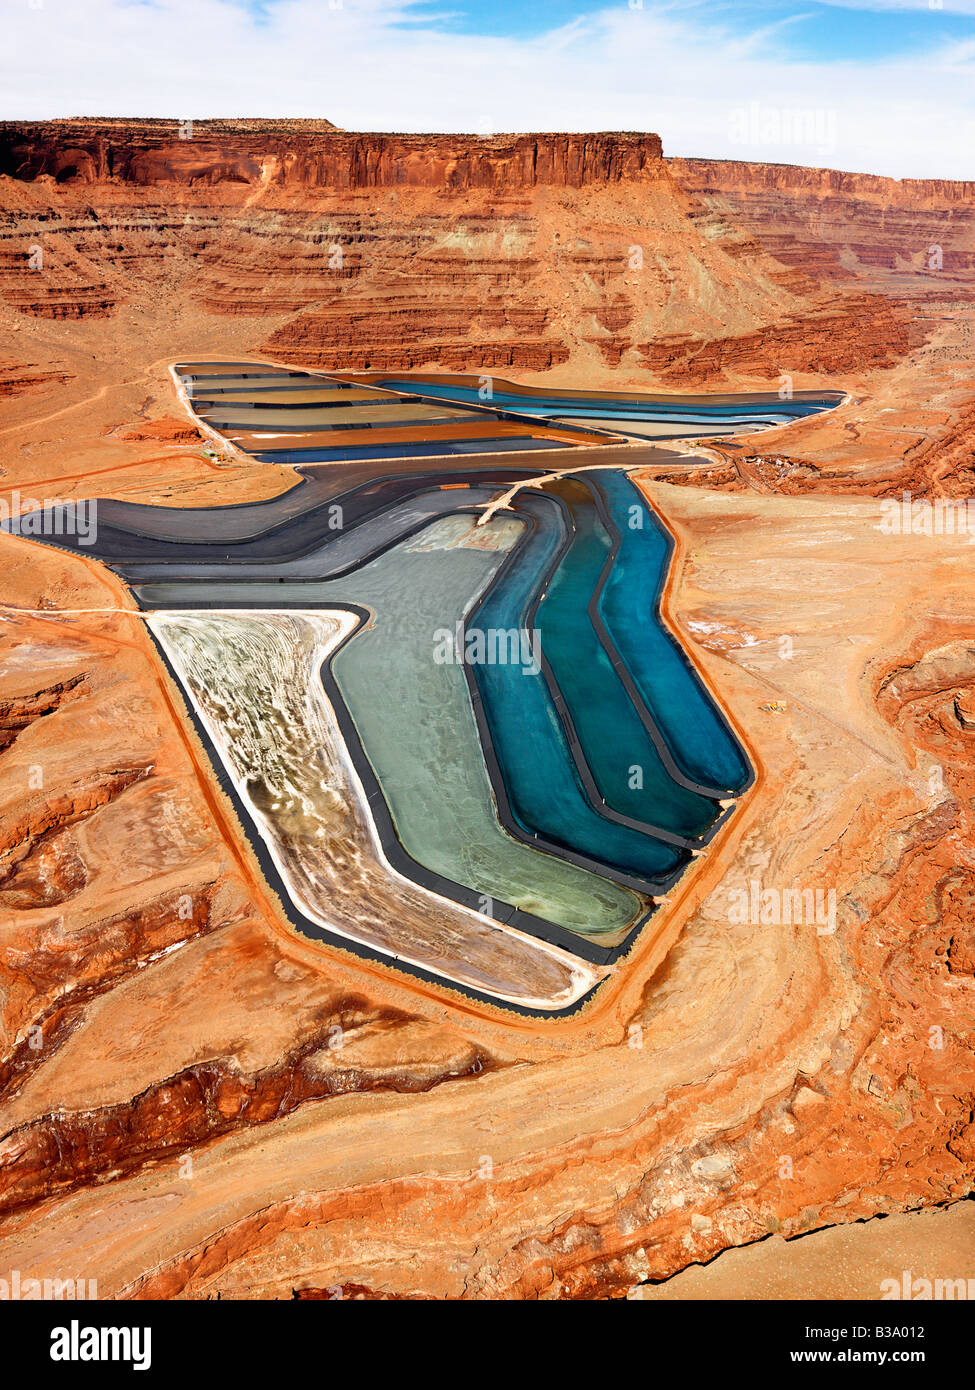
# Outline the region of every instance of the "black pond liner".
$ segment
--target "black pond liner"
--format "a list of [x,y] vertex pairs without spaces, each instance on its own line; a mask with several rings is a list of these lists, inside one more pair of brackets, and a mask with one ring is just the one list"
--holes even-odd
[[[258,427],[239,431],[259,435],[281,433],[305,435],[330,432],[337,433],[358,430],[374,430],[407,429],[425,430],[432,427],[458,427],[471,423],[452,416],[443,415],[416,419],[385,421],[365,421],[341,422],[337,424],[319,423],[312,426],[275,426],[264,429]],[[259,453],[261,457],[267,457],[276,450],[273,445],[259,445],[257,452],[253,448],[243,451]],[[302,448],[314,449],[327,447],[323,445],[293,446],[295,450]],[[238,448],[244,447],[237,443]]]
[[[308,377],[309,373],[301,369],[272,369],[265,367],[259,370],[247,370],[243,368],[256,366],[252,363],[238,364],[230,363],[217,363],[213,365],[232,368],[237,364],[242,369],[219,372],[182,371],[179,365],[174,365],[174,370],[182,382],[206,381],[224,379],[244,379],[248,378],[261,379],[274,379],[283,381]],[[323,377],[322,381],[330,380]]]
[[[230,800],[264,874],[292,925],[312,940],[326,940],[358,956],[388,965],[391,960],[402,970],[440,988],[446,986],[494,1007],[508,1008],[526,1016],[543,1018],[568,1016],[578,1011],[594,993],[596,985],[572,1005],[559,1010],[535,1009],[513,1003],[405,961],[399,957],[355,941],[339,932],[329,932],[300,911],[290,894],[246,804],[242,800],[183,683],[158,638],[146,624],[147,631],[167,671],[182,696],[184,707],[206,752],[216,779]],[[359,630],[360,624],[322,665],[321,676],[354,765],[363,784],[387,859],[404,877],[481,915],[480,905],[484,895],[433,873],[407,855],[396,835],[392,817],[361,744],[351,716],[330,672],[330,660]],[[599,947],[566,928],[534,916],[492,897],[493,917],[593,964],[609,963],[618,958],[652,914],[648,911],[632,928],[625,941],[615,948]],[[303,608],[348,611],[365,621],[372,615],[360,606],[334,600],[304,603]],[[183,608],[233,610],[234,603],[209,601],[200,595],[184,605],[172,604],[165,611],[179,611]],[[246,598],[247,581],[242,581],[240,608],[277,610],[272,601],[256,602]],[[431,524],[427,518],[392,542],[391,546]],[[56,550],[74,553],[46,538],[34,538]],[[147,606],[138,593],[138,585],[129,588],[143,612]],[[188,591],[207,581],[187,581]],[[266,576],[250,582],[270,582]]]
[[[301,558],[315,550],[327,535],[350,535],[362,526],[413,499],[442,492],[437,479],[450,480],[459,495],[466,488],[502,486],[524,477],[524,470],[506,469],[486,469],[481,473],[409,474],[387,479],[374,479],[315,504],[306,511],[277,523],[258,535],[235,541],[168,541],[113,523],[99,525],[99,539],[95,546],[76,546],[124,575],[131,567],[146,564],[198,565],[279,562]],[[345,511],[362,493],[372,489],[393,492],[392,500],[385,504],[380,497],[373,509],[356,510],[351,524],[335,530],[326,526],[315,528],[315,522],[337,505]],[[313,531],[312,539],[295,551],[273,550],[270,545],[274,538],[296,528]],[[107,557],[100,540],[107,533],[115,543],[115,551]],[[122,552],[121,547],[130,535],[138,549]]]
[[[194,383],[199,380],[213,396],[225,400],[231,397],[285,391],[291,392],[314,391],[347,391],[355,388],[345,384],[322,379],[307,382],[299,379],[263,377],[258,380],[277,380],[278,385],[261,385],[230,387],[217,387],[210,384],[214,378],[182,379]],[[196,393],[195,389],[187,389],[188,400],[193,403]],[[246,379],[247,374],[242,373],[235,377],[220,378],[229,380]]]
[[[252,434],[308,434],[363,429],[411,429],[422,430],[429,427],[454,428],[482,422],[506,423],[505,418],[498,412],[487,412],[483,415],[475,415],[467,419],[459,419],[454,413],[399,420],[374,420],[358,422],[322,423],[311,425],[276,425],[263,428],[258,425],[242,427],[240,432]],[[273,446],[261,448],[262,455],[273,451]],[[225,426],[221,429],[230,429],[234,427]],[[324,447],[312,445],[308,448]],[[243,452],[255,452],[249,449]]]
[[[689,851],[706,842],[703,838],[684,837],[660,827],[624,816],[608,807],[599,794],[581,742],[569,717],[559,684],[539,644],[540,667],[571,751],[576,769],[591,806],[599,815],[675,847]],[[569,509],[563,499],[549,492],[541,493],[562,511],[565,532],[563,540],[535,589],[534,596],[525,611],[525,629],[534,632],[534,617],[543,594],[556,571],[571,548],[574,530]],[[666,892],[682,874],[687,866],[687,860],[671,874],[652,881],[654,896]],[[478,605],[478,609],[493,590],[499,576],[495,576],[495,580],[487,586]],[[604,645],[597,630],[597,640]],[[510,813],[506,792],[505,799]]]
[[[438,895],[479,913],[484,894],[444,878],[416,862],[405,850],[397,837],[393,818],[359,738],[355,724],[333,677],[331,662],[371,615],[359,605],[332,600],[306,603],[303,607],[342,610],[355,614],[361,622],[323,662],[320,677],[366,794],[387,859],[401,874]],[[249,810],[240,797],[190,698],[157,637],[148,631],[168,673],[183,694],[187,712],[206,752],[218,781],[234,807],[263,872],[292,924],[309,938],[327,940],[360,957],[388,964],[391,960],[406,973],[443,988],[445,976],[405,962],[395,955],[354,941],[339,932],[330,932],[307,917],[296,907]],[[739,795],[754,782],[754,771],[740,740],[718,711],[748,770],[748,779],[738,793],[713,790],[687,779],[680,771],[661,732],[646,707],[596,608],[620,546],[620,536],[600,490],[579,477],[591,495],[613,544],[587,608],[597,637],[614,667],[670,775],[681,785],[709,797]],[[465,661],[465,676],[501,823],[513,838],[652,897],[666,891],[685,873],[689,859],[660,881],[642,880],[525,831],[514,821],[476,683]],[[523,911],[492,897],[493,917],[592,964],[609,965],[627,953],[654,912],[652,908],[633,924],[623,941],[612,947],[601,946],[561,926]],[[699,840],[687,840],[612,811],[599,795],[555,678],[543,654],[541,666],[589,798],[596,812],[650,836],[688,849],[709,842],[737,807],[728,807]],[[544,1010],[519,1005],[449,979],[446,985],[482,1002],[531,1017],[554,1018],[576,1014],[599,988],[599,983],[573,1004],[562,1009]],[[166,605],[172,612],[184,607],[203,609],[274,608],[273,601],[255,602],[245,596],[250,583],[273,583],[272,576],[258,576],[238,582],[241,593],[240,605],[209,601],[201,596],[185,603]],[[572,521],[564,500],[548,493],[547,498],[561,507],[569,523],[561,546],[536,587],[535,596],[526,612],[526,623],[530,627],[545,587],[571,545]],[[674,541],[665,527],[668,549],[655,596],[655,616],[710,704],[714,703],[689,659],[663,621],[660,611],[660,597],[673,554]],[[369,480],[343,494],[334,495],[295,517],[286,518],[268,530],[230,544],[249,544],[290,528],[297,520],[341,503],[341,498],[374,486],[377,480]],[[434,518],[425,517],[374,551],[336,573],[345,575],[429,525]],[[520,546],[516,545],[499,567],[471,614],[475,614],[507,570]],[[538,418],[505,411],[487,409],[470,413],[495,418],[512,418],[538,426]],[[442,398],[400,396],[389,404],[408,402],[444,404]],[[186,585],[188,601],[193,590],[204,587],[206,579],[181,579],[175,582]],[[81,548],[59,545],[46,537],[30,537],[72,554]],[[527,509],[519,510],[516,503],[512,510],[532,526],[538,524]],[[254,373],[253,375],[298,379],[306,373]],[[306,476],[280,497],[289,497],[311,481]],[[130,583],[131,592],[143,610],[147,606],[138,592],[139,585]],[[453,514],[479,515],[460,505]],[[377,513],[363,513],[362,522],[389,509],[381,507]],[[228,509],[260,504],[247,502],[227,505]],[[227,375],[244,377],[249,374],[238,370]],[[565,427],[574,432],[587,433],[582,427]],[[318,386],[338,385],[323,378]],[[144,540],[158,542],[156,537],[143,536]],[[292,579],[280,582],[317,582]],[[285,409],[312,408],[300,405]],[[204,404],[190,399],[190,405]]]
[[[657,623],[668,638],[702,696],[715,710],[729,738],[736,746],[746,770],[746,779],[739,789],[711,787],[689,778],[679,767],[666,740],[634,681],[605,624],[599,609],[599,601],[614,565],[621,542],[620,533],[597,479],[580,479],[593,494],[598,512],[611,538],[611,549],[587,607],[594,628],[672,780],[687,789],[704,797],[717,800],[740,796],[754,782],[754,771],[744,748],[704,685],[680,644],[676,642],[661,614],[661,599],[664,583],[670,571],[675,546],[671,532],[661,525],[666,545],[666,554],[653,598],[653,611]],[[706,844],[726,821],[735,808],[730,806],[703,837]],[[653,506],[634,488],[634,494],[652,515]]]
[[[661,520],[657,522],[665,541],[666,553],[653,596],[653,612],[657,623],[703,698],[711,707],[740,755],[746,776],[738,788],[720,789],[710,788],[687,777],[676,763],[668,742],[653,717],[604,623],[598,605],[611,572],[620,543],[620,534],[597,480],[581,480],[590,486],[613,541],[612,548],[588,606],[588,610],[595,629],[627,690],[671,777],[685,788],[714,799],[739,798],[755,783],[755,772],[746,748],[714,699],[684,647],[663,617],[661,603],[664,586],[671,571],[676,543],[670,530]],[[737,809],[732,806],[717,820],[703,839],[706,844]],[[645,509],[655,517],[653,504],[634,487],[634,492]]]
[[[365,788],[387,857],[408,878],[476,912],[485,894],[449,880],[417,863],[400,844],[390,812],[351,715],[331,673],[331,663],[340,650],[357,634],[358,628],[341,642],[323,663],[322,678],[354,764]],[[526,832],[513,818],[480,699],[476,696],[472,702],[493,789],[504,828],[514,839],[651,897],[663,894],[681,877],[688,865],[689,857],[670,874],[654,880],[624,874],[598,860]],[[602,947],[567,929],[492,897],[492,916],[596,964],[610,964],[626,952],[653,913],[653,908],[631,926],[622,942],[612,947]],[[193,596],[192,590],[205,585],[203,580],[186,581],[188,592],[185,604],[169,603],[161,611],[178,611],[183,608],[224,610],[243,609],[281,611],[272,600],[247,599],[246,590],[249,584],[274,582],[267,577],[254,577],[240,582],[241,595],[239,603]],[[337,609],[368,617],[368,611],[359,605],[337,600],[317,600],[301,604],[304,609]],[[509,554],[487,586],[478,605],[485,600],[513,559]],[[384,551],[426,528],[429,518],[383,546]],[[668,832],[645,832],[658,839],[677,842]],[[142,586],[133,586],[133,593],[141,608],[149,607],[138,590]],[[451,515],[479,516],[461,506]],[[284,580],[280,582],[314,584],[318,580]],[[465,676],[470,690],[472,676],[464,663]],[[535,520],[526,513],[532,526]]]
[[[183,608],[264,608],[277,611],[273,600],[247,599],[247,587],[278,582],[292,585],[325,583],[348,575],[424,530],[438,518],[433,514],[420,517],[341,567],[314,577],[264,575],[256,566],[238,580],[222,575],[218,581],[202,575],[134,577],[124,572],[127,567],[118,567],[141,608],[155,607],[143,591],[151,591],[157,584],[174,585],[186,591],[185,601],[167,599],[162,611],[177,611]],[[653,878],[623,872],[601,860],[526,830],[513,817],[487,721],[484,717],[479,694],[476,690],[475,712],[485,756],[490,759],[489,770],[498,808],[504,810],[503,826],[513,838],[533,849],[542,846],[550,853],[649,896],[658,896],[669,890],[686,869],[690,854],[669,874]],[[704,841],[684,838],[662,828],[640,823],[631,826],[647,836],[688,851]],[[560,498],[542,494],[545,500],[561,511],[567,533],[547,572],[539,579],[547,580],[571,544],[572,522],[568,509]],[[213,581],[241,589],[241,601],[209,601],[202,596]],[[476,608],[486,601],[514,559],[520,543],[503,561],[485,588]],[[442,515],[481,515],[470,509],[470,497],[458,498],[458,506]],[[527,510],[518,514],[532,527],[537,523]],[[329,607],[328,601],[320,600],[302,605],[306,607]],[[576,739],[576,751],[591,778],[581,747]],[[607,809],[597,800],[592,809],[604,816]],[[465,676],[471,689],[471,674],[464,662]],[[553,675],[552,684],[560,701],[561,693]],[[490,489],[485,487],[481,500],[489,500]]]
[[[247,402],[228,400],[211,400],[188,394],[189,403],[197,414],[207,410],[218,410],[235,405],[262,411],[290,411],[342,409],[347,410],[397,407],[406,404],[429,404],[429,399],[413,395],[395,396],[378,396],[374,399],[349,401],[345,400],[282,403],[278,402]],[[450,408],[454,408],[452,402],[446,402]]]
[[[257,564],[249,568],[249,572],[238,579],[226,575],[216,576],[180,574],[168,579],[165,575],[134,578],[124,573],[121,567],[113,566],[125,580],[140,606],[145,609],[155,606],[144,602],[138,591],[160,585],[168,585],[186,589],[189,595],[198,590],[202,592],[215,583],[237,587],[246,592],[246,586],[282,584],[313,584],[326,582],[345,577],[385,554],[391,549],[414,536],[444,516],[464,513],[470,509],[472,499],[468,496],[457,508],[410,517],[409,523],[334,570],[313,577],[265,574]],[[161,607],[175,610],[187,607],[228,607],[227,603],[213,604],[191,602],[182,603],[169,601]],[[483,493],[472,500],[479,502],[490,501],[491,489],[485,486]],[[254,601],[251,606],[259,608],[276,606],[270,601]],[[408,498],[373,515],[380,517],[408,500]],[[375,517],[367,517],[359,526],[352,528],[347,534],[353,534]],[[247,562],[239,562],[242,568]],[[199,568],[204,570],[205,562]],[[328,606],[323,603],[316,606]]]
[[[465,399],[442,394],[425,394],[428,401],[473,410],[492,407],[509,419],[586,434],[621,435],[628,440],[698,439],[722,435],[722,410],[729,412],[724,418],[731,432],[751,433],[756,428],[776,428],[811,416],[818,412],[795,413],[788,411],[788,401],[819,406],[822,411],[836,408],[844,398],[843,392],[797,391],[785,401],[772,392],[734,393],[716,397],[644,396],[636,392],[616,398],[606,393],[591,393],[565,397],[566,409],[547,414],[518,409],[517,405],[481,404]],[[702,408],[701,427],[710,423],[720,426],[717,430],[697,428],[647,437],[625,430],[626,423],[649,423],[634,420],[628,421],[621,415],[624,410],[645,407],[649,409],[656,405],[691,414],[697,407]],[[774,413],[792,415],[792,420],[781,422],[745,414],[748,407],[768,405]],[[605,405],[607,413],[590,421],[573,414],[572,405],[583,408]],[[386,382],[410,381],[408,374],[400,377],[391,374],[370,383],[379,389],[396,390]],[[416,380],[415,396],[424,397],[423,386],[437,384]],[[530,390],[523,393],[526,406],[539,395]],[[651,423],[667,424],[666,415]],[[709,419],[707,407],[713,412]]]
[[538,436],[489,437],[464,438],[438,440],[434,443],[408,442],[354,446],[348,445],[330,449],[326,446],[301,449],[257,452],[253,456],[261,462],[288,464],[324,462],[357,462],[369,460],[448,457],[513,452],[534,452],[566,448],[565,443]]
[[[399,421],[353,422],[300,424],[295,425],[285,424],[263,425],[256,422],[238,425],[221,425],[217,431],[223,433],[227,431],[251,434],[286,435],[304,435],[329,431],[339,432],[350,429],[377,428],[381,429],[404,428],[422,428],[428,424],[459,424],[468,422],[441,416],[431,419],[414,419]],[[274,452],[274,445],[256,450],[250,448],[244,449],[238,443],[237,448],[250,456],[259,457],[268,452]]]
[[[609,440],[614,432],[596,425],[592,426],[561,422],[503,407],[447,399],[418,393],[378,396],[374,399],[347,402],[342,400],[292,403],[248,401],[245,408],[263,411],[296,411],[339,408],[353,410],[357,407],[369,408],[407,404],[422,404],[466,413],[473,419],[495,419],[523,425],[529,430],[529,438],[537,438],[542,431],[555,429],[564,434],[580,436],[580,443],[594,444],[593,436],[605,435]],[[254,431],[255,422],[239,423],[208,419],[206,413],[246,404],[225,394],[222,399],[210,399],[187,392],[188,402],[196,416],[211,428],[224,435],[229,431]],[[303,432],[302,426],[274,426],[275,430]],[[548,441],[553,447],[572,447],[564,441]],[[332,383],[323,378],[320,389],[331,389]],[[266,453],[254,453],[254,457],[265,461]],[[359,389],[382,389],[359,386]],[[272,462],[285,460],[266,459]],[[349,390],[356,384],[349,383]],[[496,445],[497,441],[485,441]],[[525,447],[541,447],[537,444]]]

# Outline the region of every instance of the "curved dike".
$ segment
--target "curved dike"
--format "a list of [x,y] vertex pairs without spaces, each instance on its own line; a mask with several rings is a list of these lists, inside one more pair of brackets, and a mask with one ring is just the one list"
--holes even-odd
[[[116,568],[153,562],[180,563],[172,574],[191,573],[191,566],[224,561],[280,561],[299,557],[326,541],[337,540],[401,501],[430,492],[458,489],[492,483],[508,485],[524,477],[524,469],[499,469],[465,470],[453,472],[417,473],[373,481],[321,499],[313,483],[305,482],[306,509],[285,520],[275,519],[274,507],[278,499],[263,504],[270,515],[265,529],[253,535],[238,537],[227,524],[226,508],[184,509],[182,520],[186,539],[145,530],[144,506],[98,500],[98,531],[91,553]],[[65,548],[85,549],[63,521],[60,539]],[[63,507],[49,509],[54,519]]]

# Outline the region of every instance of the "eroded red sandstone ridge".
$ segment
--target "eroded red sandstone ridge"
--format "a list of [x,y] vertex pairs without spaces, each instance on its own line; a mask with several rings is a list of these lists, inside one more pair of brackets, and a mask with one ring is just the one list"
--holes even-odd
[[576,187],[661,171],[662,146],[657,135],[618,133],[475,136],[449,135],[358,134],[341,131],[326,121],[232,121],[166,122],[77,120],[36,124],[0,123],[0,172],[25,180],[51,174],[59,182],[95,184],[112,180],[143,185],[166,184],[269,183],[283,187],[342,190],[411,187],[463,190],[479,188],[502,190],[543,186]]
[[[867,275],[870,268],[934,273],[975,270],[975,252],[969,242],[975,207],[975,181],[894,179],[871,175],[789,165],[671,157],[666,163],[687,191],[718,201],[724,197],[728,210],[739,213],[781,259],[808,262],[812,254],[818,271],[835,276]],[[941,246],[940,264],[931,264],[934,246]]]
[[690,198],[663,161],[659,136],[621,133],[466,136],[355,135],[318,122],[202,122],[186,128],[174,122],[71,121],[0,125],[1,205],[7,209],[1,294],[22,313],[49,318],[109,318],[142,296],[165,294],[179,274],[179,311],[263,319],[270,329],[254,340],[268,352],[296,357],[308,365],[359,368],[463,367],[476,340],[482,367],[542,370],[563,366],[590,377],[607,369],[654,376],[675,386],[714,377],[742,359],[758,374],[841,370],[855,363],[891,364],[909,346],[911,325],[890,301],[854,290],[827,293],[806,275],[771,258],[758,243]]
[[904,180],[786,165],[695,159],[666,160],[676,180],[714,215],[739,226],[781,261],[844,293],[856,290],[881,295],[910,319],[909,348],[892,369],[870,372],[870,362],[845,373],[846,384],[857,399],[850,408],[790,432],[784,454],[730,460],[721,473],[725,486],[786,492],[864,490],[875,494],[964,497],[975,493],[975,428],[971,384],[975,371],[975,183],[970,181]]

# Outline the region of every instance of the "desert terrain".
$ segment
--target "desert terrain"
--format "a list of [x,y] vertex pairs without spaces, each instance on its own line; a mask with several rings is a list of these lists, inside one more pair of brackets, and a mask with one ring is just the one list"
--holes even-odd
[[[4,534],[0,651],[0,1263],[38,1277],[70,1272],[96,1279],[102,1298],[683,1298],[687,1279],[711,1277],[704,1296],[797,1296],[880,1296],[880,1280],[901,1275],[904,1244],[877,1245],[878,1227],[941,1221],[948,1275],[969,1229],[975,1150],[975,531],[934,527],[937,503],[967,501],[975,487],[975,191],[970,184],[900,182],[832,171],[666,158],[655,135],[357,136],[317,122],[201,122],[183,139],[172,122],[0,123],[0,493],[10,511],[92,497],[192,508],[272,498],[295,483],[293,469],[254,461],[200,431],[173,391],[173,362],[242,357],[312,369],[495,372],[526,384],[670,392],[843,390],[844,405],[773,432],[698,442],[649,465],[614,449],[678,541],[663,610],[744,743],[757,775],[732,820],[577,1014],[529,1019],[294,933],[259,869],[126,585],[98,561]],[[831,892],[832,912],[817,924],[733,907],[751,886]],[[842,1286],[808,1244],[825,1236],[858,1265]],[[790,1286],[782,1242],[810,1259]]]

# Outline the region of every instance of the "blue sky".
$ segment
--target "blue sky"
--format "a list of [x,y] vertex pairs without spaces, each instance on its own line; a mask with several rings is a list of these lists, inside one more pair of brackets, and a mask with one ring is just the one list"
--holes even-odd
[[[773,26],[768,36],[768,50],[784,61],[808,58],[846,60],[852,56],[865,60],[919,52],[952,41],[975,37],[975,15],[963,12],[956,0],[943,0],[942,7],[932,9],[926,2],[906,7],[776,3],[731,4],[724,3],[678,4],[667,7],[698,17],[699,23],[759,30]],[[438,25],[448,32],[534,38],[584,17],[596,7],[576,0],[536,0],[529,4],[513,0],[496,0],[482,4],[433,0],[418,8],[418,14],[436,15]]]
[[666,153],[816,165],[898,176],[975,178],[975,0],[750,0],[736,4],[718,0],[419,0],[0,0],[0,118],[38,118],[74,115],[219,116],[324,116],[349,129],[418,131],[647,130],[661,134]]

